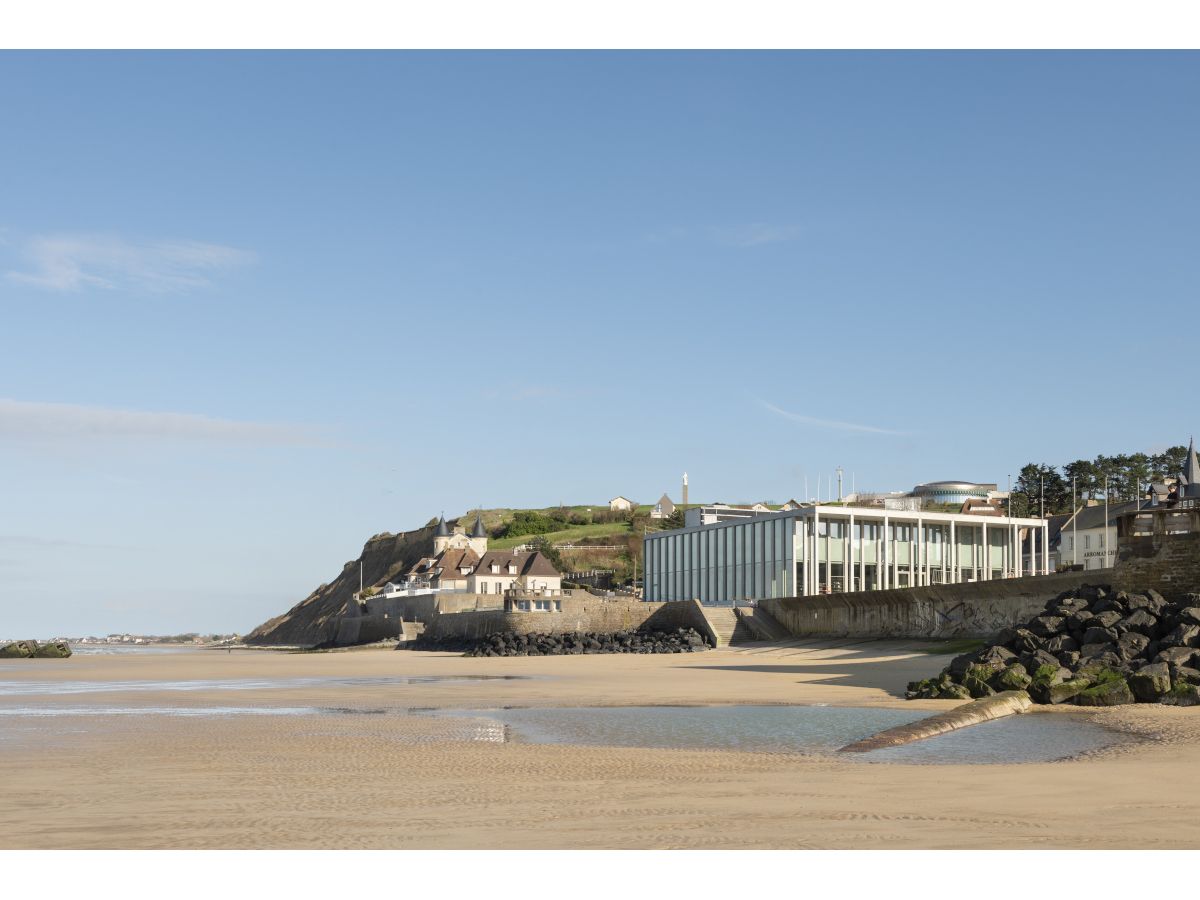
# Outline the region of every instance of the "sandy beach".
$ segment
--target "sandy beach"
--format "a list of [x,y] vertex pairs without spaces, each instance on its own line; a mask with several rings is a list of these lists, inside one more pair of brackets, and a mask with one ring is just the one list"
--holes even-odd
[[[246,650],[77,655],[68,660],[10,660],[0,665],[0,709],[69,707],[74,713],[41,718],[25,714],[0,717],[0,848],[26,848],[1195,848],[1200,847],[1200,789],[1192,776],[1200,762],[1200,710],[1150,706],[1044,712],[1094,721],[1128,736],[1110,749],[1066,761],[997,765],[863,763],[835,755],[474,742],[448,738],[444,719],[402,713],[418,709],[715,704],[820,704],[945,710],[947,702],[901,700],[905,682],[937,672],[948,658],[921,653],[919,643],[795,643],[779,646],[746,645],[697,654],[486,659],[374,649],[306,654]],[[137,712],[171,707],[339,708],[376,714],[184,716]],[[481,680],[421,681],[428,676],[500,676]],[[86,715],[110,706],[128,710],[122,715]]]

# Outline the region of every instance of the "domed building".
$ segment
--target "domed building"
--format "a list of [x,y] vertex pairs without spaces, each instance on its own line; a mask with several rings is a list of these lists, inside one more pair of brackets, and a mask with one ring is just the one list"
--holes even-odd
[[927,502],[950,504],[961,506],[971,499],[986,499],[998,489],[996,484],[986,484],[961,481],[938,481],[917,485],[911,494]]

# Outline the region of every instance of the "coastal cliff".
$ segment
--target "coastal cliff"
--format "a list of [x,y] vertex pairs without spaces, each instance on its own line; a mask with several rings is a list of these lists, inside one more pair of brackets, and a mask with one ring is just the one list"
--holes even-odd
[[336,638],[339,618],[347,613],[359,588],[360,561],[362,565],[363,584],[369,586],[383,583],[409,568],[430,551],[434,528],[432,523],[420,529],[397,534],[383,533],[368,539],[359,557],[346,563],[341,572],[332,582],[320,585],[307,597],[285,613],[259,625],[244,638],[245,644],[261,646],[288,646],[315,647],[330,643]]

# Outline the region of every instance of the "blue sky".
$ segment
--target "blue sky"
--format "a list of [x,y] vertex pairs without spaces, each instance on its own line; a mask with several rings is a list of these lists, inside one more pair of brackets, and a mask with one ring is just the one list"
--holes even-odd
[[1024,463],[1170,446],[1196,426],[1167,408],[1196,379],[1188,352],[1162,352],[1194,331],[1200,198],[1200,58],[1195,54],[672,53],[0,54],[4,187],[0,208],[0,466],[0,586],[7,637],[110,631],[247,630],[336,575],[372,533],[417,527],[440,510],[602,501],[618,493],[649,502],[690,472],[693,500],[787,499],[841,465],[860,488],[901,489],[941,477],[1003,482]]

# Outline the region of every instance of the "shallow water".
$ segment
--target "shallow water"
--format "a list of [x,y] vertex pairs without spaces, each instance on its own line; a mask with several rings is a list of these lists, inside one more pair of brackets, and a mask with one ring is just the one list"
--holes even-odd
[[165,691],[240,690],[260,690],[340,686],[352,687],[470,682],[494,680],[501,681],[524,679],[532,676],[507,676],[465,675],[461,676],[394,676],[331,678],[321,677],[305,677],[270,679],[224,679],[168,681],[158,680],[135,681],[0,681],[0,696],[45,696],[94,693]]
[[[830,753],[847,744],[897,725],[909,723],[930,715],[929,711],[856,707],[791,706],[728,706],[724,707],[649,707],[524,709],[481,711],[443,711],[442,715],[463,716],[505,727],[503,739],[523,742],[632,747],[710,749],[771,752]],[[1068,758],[1112,744],[1119,738],[1108,730],[1067,716],[1028,714],[998,720],[896,748],[844,756],[849,761],[932,763],[1004,763],[1047,761]],[[496,727],[480,731],[491,736],[495,740]]]

